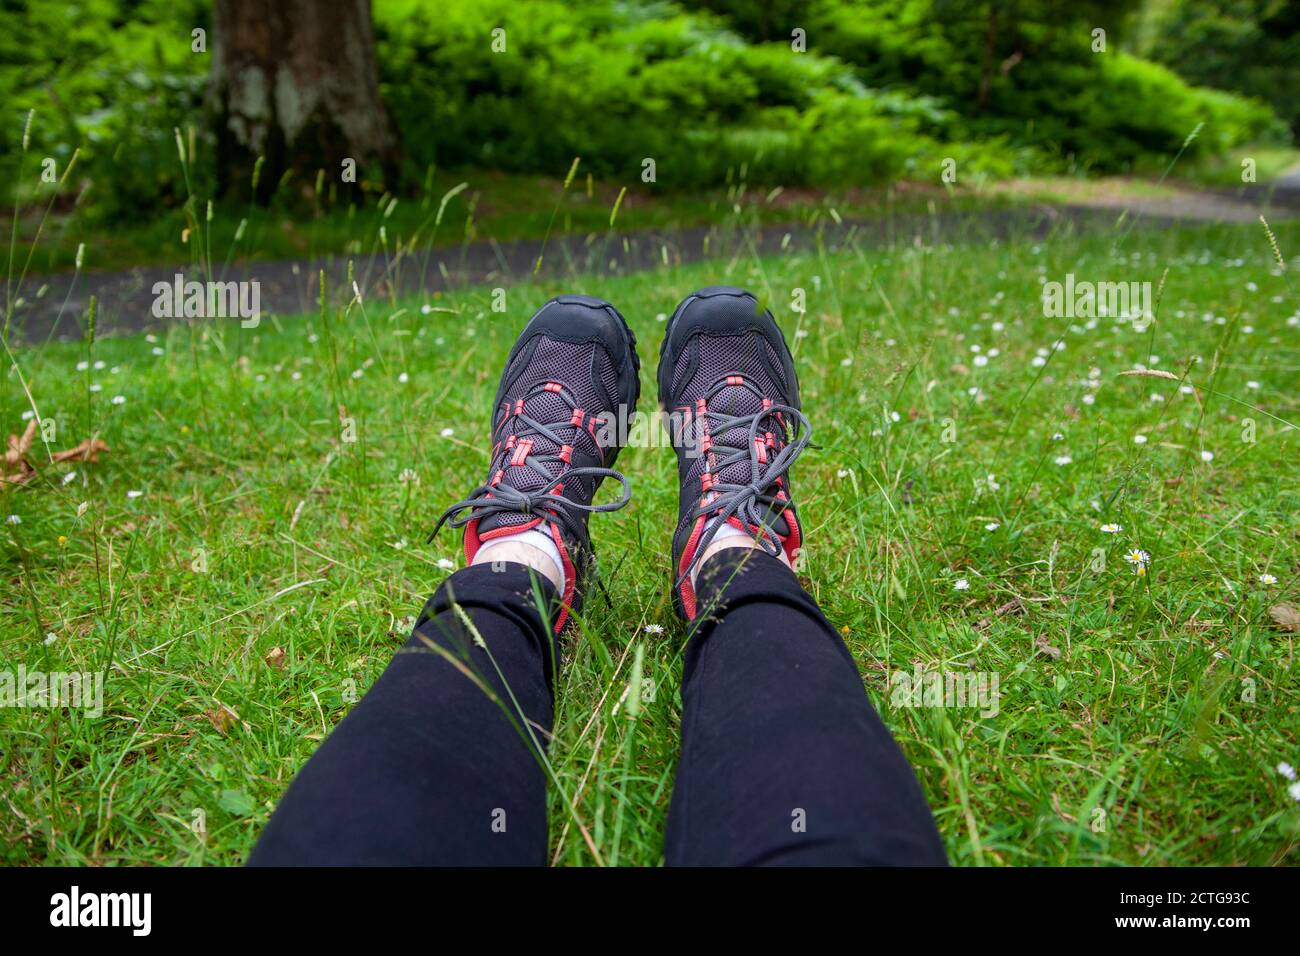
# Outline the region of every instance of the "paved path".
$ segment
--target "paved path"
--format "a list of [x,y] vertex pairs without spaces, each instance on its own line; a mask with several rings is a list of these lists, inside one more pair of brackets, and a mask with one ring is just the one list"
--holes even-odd
[[[699,227],[664,233],[650,232],[553,238],[544,250],[542,275],[551,278],[567,275],[618,274],[730,255],[775,255],[787,250],[814,249],[819,239],[832,248],[852,243],[872,248],[901,241],[956,244],[1012,237],[1043,237],[1062,227],[1112,229],[1121,211],[1128,209],[1127,221],[1141,227],[1168,227],[1190,222],[1254,221],[1260,213],[1255,198],[1226,191],[1168,198],[1119,201],[1094,200],[1091,205],[1027,205],[1006,209],[870,220],[820,226],[773,225],[742,230],[730,225]],[[79,338],[91,294],[97,299],[97,335],[138,331],[170,321],[152,316],[155,282],[173,283],[178,270],[189,280],[210,278],[186,267],[160,266],[116,272],[89,272],[77,277],[67,274],[29,278],[20,293],[25,300],[14,316],[15,337],[31,342]],[[543,249],[540,240],[503,243],[488,240],[419,253],[395,263],[380,257],[357,257],[354,274],[368,300],[384,296],[394,284],[402,296],[472,284],[510,284],[528,280]],[[259,282],[262,315],[299,313],[316,309],[318,273],[323,268],[331,298],[346,296],[347,258],[331,257],[313,261],[256,261],[233,264],[227,272],[211,278]],[[1291,201],[1300,213],[1300,173],[1298,169],[1271,198],[1271,215],[1280,218]]]

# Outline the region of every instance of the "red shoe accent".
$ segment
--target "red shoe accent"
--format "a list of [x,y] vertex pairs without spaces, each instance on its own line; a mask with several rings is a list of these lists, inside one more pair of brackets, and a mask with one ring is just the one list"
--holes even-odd
[[526,459],[533,447],[533,440],[529,439],[523,439],[517,444],[510,462],[511,466],[522,466],[526,464]]
[[566,463],[570,463],[573,446],[567,444],[562,446],[559,455],[560,460]]
[[742,376],[738,375],[728,375],[726,378],[726,384],[732,386],[738,386],[743,384],[744,380]]
[[[790,530],[786,536],[776,535],[792,567],[795,561],[802,542],[801,529],[792,508],[788,508],[781,514],[785,517]],[[757,540],[764,535],[763,529],[755,525],[747,525],[734,516],[727,519],[727,523],[735,528],[752,536]],[[784,492],[779,492],[776,496],[778,500],[790,501]]]
[[575,426],[582,427],[585,412],[579,408],[574,408],[570,424]]
[[[782,542],[792,568],[796,567],[796,562],[802,543],[801,529],[792,508],[787,508],[784,514],[790,529],[789,533]],[[776,496],[781,500],[790,501],[783,491]]]
[[544,390],[549,392],[560,393],[562,390],[562,386],[560,383],[552,382],[547,382],[544,386]]
[[706,519],[706,515],[701,515],[697,520],[691,535],[684,548],[679,564],[677,572],[679,576],[685,575],[680,588],[683,608],[688,620],[694,620],[697,612],[696,603],[696,595],[694,587],[686,570],[694,558],[695,553]]
[[552,523],[548,526],[552,537],[562,558],[565,587],[560,609],[554,628],[554,633],[560,634],[567,623],[572,606],[572,601],[576,588],[577,573],[561,535],[556,524]]
[[474,519],[465,525],[464,550],[467,567],[471,564],[481,545],[485,542],[531,530],[543,522],[539,516],[522,525],[500,527],[481,535],[477,532],[480,519]]

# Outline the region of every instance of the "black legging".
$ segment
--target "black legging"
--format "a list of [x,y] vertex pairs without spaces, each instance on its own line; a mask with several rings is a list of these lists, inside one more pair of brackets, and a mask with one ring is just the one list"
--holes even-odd
[[[288,789],[250,857],[250,865],[407,864],[432,865],[545,864],[548,845],[544,771],[535,753],[550,731],[553,713],[553,672],[560,650],[540,610],[554,606],[555,589],[520,564],[473,566],[451,575],[428,602],[412,637],[362,700],[319,748]],[[697,584],[703,619],[688,643],[684,665],[682,751],[667,824],[664,861],[669,865],[945,864],[946,858],[928,806],[909,765],[868,701],[852,656],[793,573],[773,556],[737,548],[717,554],[702,567]],[[457,604],[487,648],[480,647],[455,608]]]

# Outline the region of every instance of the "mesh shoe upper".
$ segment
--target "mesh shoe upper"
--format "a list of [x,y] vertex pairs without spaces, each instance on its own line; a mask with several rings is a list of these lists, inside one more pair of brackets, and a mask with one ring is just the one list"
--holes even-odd
[[712,287],[693,294],[679,305],[666,330],[659,367],[660,402],[672,418],[681,485],[679,518],[673,544],[676,581],[673,595],[680,611],[690,620],[698,613],[689,572],[718,529],[710,520],[717,517],[754,535],[770,554],[784,550],[793,563],[802,535],[790,491],[788,466],[807,443],[812,430],[800,410],[797,380],[788,348],[770,312],[760,311],[754,295],[732,287]]
[[[464,528],[465,560],[470,563],[483,542],[536,528],[549,532],[565,561],[566,591],[556,626],[557,633],[581,600],[583,582],[590,570],[593,557],[586,523],[589,513],[619,509],[631,498],[628,483],[612,466],[621,448],[619,429],[602,427],[608,416],[618,416],[621,404],[630,418],[640,390],[634,336],[619,313],[608,302],[585,296],[560,296],[545,304],[532,318],[511,351],[492,409],[492,448],[486,481],[444,512],[434,533],[445,524]],[[595,491],[606,477],[618,481],[625,491],[618,501],[593,506]]]

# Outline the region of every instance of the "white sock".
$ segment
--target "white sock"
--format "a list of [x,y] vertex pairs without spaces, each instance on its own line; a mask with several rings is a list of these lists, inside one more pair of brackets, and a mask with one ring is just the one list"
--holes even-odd
[[491,548],[495,544],[517,543],[530,546],[544,553],[553,561],[561,579],[559,590],[563,595],[567,582],[567,577],[565,573],[565,565],[558,548],[548,532],[535,528],[527,531],[491,540],[483,545],[480,550]]
[[[708,545],[709,549],[731,538],[740,539],[752,546],[755,539],[753,535],[746,531],[742,531],[729,523],[723,522]],[[722,517],[715,517],[706,522],[701,532],[701,538],[709,532],[711,528],[723,521]],[[692,572],[691,579],[692,587],[695,587],[695,579],[699,569],[703,562],[697,562]]]

